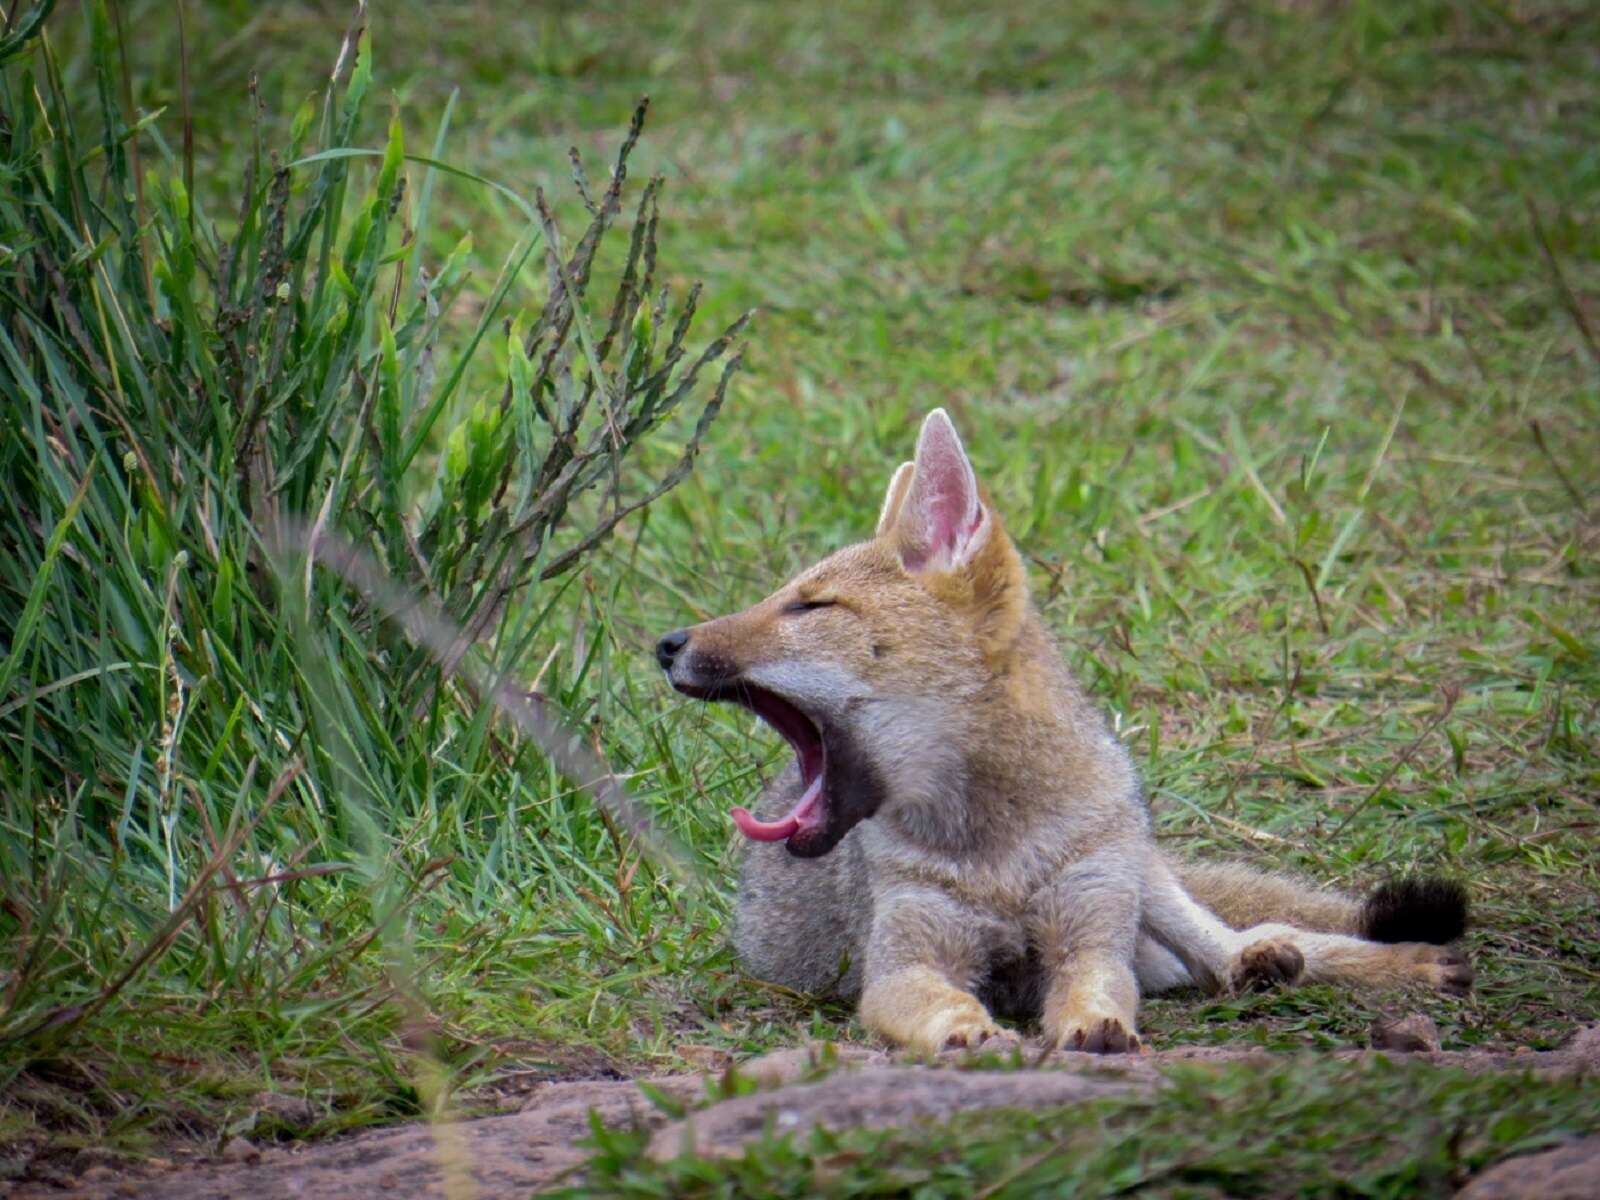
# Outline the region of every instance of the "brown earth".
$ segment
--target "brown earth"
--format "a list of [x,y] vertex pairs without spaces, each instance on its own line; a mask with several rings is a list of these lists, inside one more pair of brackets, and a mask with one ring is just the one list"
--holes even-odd
[[[586,1155],[575,1143],[588,1134],[591,1110],[608,1125],[632,1123],[655,1130],[651,1155],[668,1158],[689,1147],[708,1155],[733,1155],[771,1123],[781,1131],[800,1133],[816,1125],[882,1127],[943,1120],[970,1109],[1055,1106],[1161,1086],[1161,1067],[1174,1063],[1274,1062],[1277,1057],[1268,1051],[1186,1047],[1124,1058],[1060,1053],[1031,1068],[1001,1071],[948,1069],[948,1064],[909,1065],[864,1047],[805,1047],[764,1056],[739,1068],[766,1089],[712,1104],[676,1121],[641,1091],[640,1081],[606,1080],[547,1083],[529,1093],[521,1111],[449,1124],[411,1124],[306,1146],[260,1149],[243,1142],[231,1143],[217,1162],[127,1173],[103,1164],[88,1169],[67,1187],[25,1183],[9,1191],[15,1199],[72,1196],[93,1200],[172,1197],[212,1200],[243,1196],[258,1200],[373,1200],[377,1197],[521,1196],[551,1185],[581,1165]],[[1511,1200],[1518,1197],[1600,1197],[1600,1137],[1506,1162],[1484,1173],[1462,1194],[1476,1200]],[[1600,1025],[1584,1028],[1561,1050],[1511,1053],[1424,1051],[1407,1057],[1477,1071],[1510,1069],[1565,1074],[1600,1073]],[[675,1105],[691,1106],[706,1095],[705,1076],[684,1074],[643,1080]],[[1336,1052],[1344,1060],[1378,1050]]]

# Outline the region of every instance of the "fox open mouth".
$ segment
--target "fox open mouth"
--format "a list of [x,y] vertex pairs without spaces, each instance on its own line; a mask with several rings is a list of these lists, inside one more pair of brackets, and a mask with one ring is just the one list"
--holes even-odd
[[784,816],[772,821],[762,821],[742,806],[730,810],[734,822],[746,837],[760,841],[788,841],[790,850],[805,854],[805,845],[818,837],[829,823],[829,798],[826,785],[828,756],[823,735],[817,724],[794,704],[773,692],[750,684],[734,684],[711,688],[678,686],[678,691],[701,700],[734,702],[751,711],[780,734],[795,751],[804,791],[799,801]]

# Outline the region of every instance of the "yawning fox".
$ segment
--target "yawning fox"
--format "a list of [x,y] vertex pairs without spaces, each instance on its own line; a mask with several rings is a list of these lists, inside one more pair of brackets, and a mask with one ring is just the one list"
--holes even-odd
[[1069,671],[1029,598],[1025,570],[943,409],[923,423],[914,458],[892,474],[873,538],[829,556],[750,609],[663,636],[656,653],[674,688],[692,698],[741,703],[777,730],[795,749],[796,761],[751,811],[731,813],[748,846],[737,908],[735,945],[752,974],[794,989],[858,999],[863,1025],[892,1042],[927,1052],[1013,1038],[993,1018],[1036,1019],[1056,1047],[1102,1052],[1135,1050],[1138,995],[1190,983],[1213,991],[1304,979],[1363,984],[1418,982],[1454,992],[1469,989],[1473,975],[1463,956],[1440,947],[1463,932],[1467,906],[1460,886],[1440,880],[1392,881],[1363,902],[1239,866],[1182,864],[1156,848],[1135,765]]

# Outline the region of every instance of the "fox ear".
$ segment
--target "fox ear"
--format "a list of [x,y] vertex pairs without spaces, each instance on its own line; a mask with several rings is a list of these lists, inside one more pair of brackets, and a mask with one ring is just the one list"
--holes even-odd
[[[977,481],[956,429],[942,407],[929,413],[920,431],[910,483],[895,515],[901,561],[909,572],[957,570],[971,562],[990,536],[994,523],[980,497]],[[896,484],[905,472],[904,466],[896,477]]]
[[884,538],[893,528],[898,518],[913,477],[914,467],[913,462],[904,462],[897,468],[889,483],[877,523],[875,536]]

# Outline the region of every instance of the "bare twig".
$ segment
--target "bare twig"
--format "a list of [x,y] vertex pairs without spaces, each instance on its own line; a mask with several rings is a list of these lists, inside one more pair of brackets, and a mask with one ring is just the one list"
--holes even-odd
[[1292,560],[1303,576],[1314,603],[1318,624],[1323,635],[1328,635],[1330,631],[1324,612],[1322,603],[1313,572],[1308,564],[1303,560],[1297,557]]
[[[501,675],[490,677],[473,669],[467,657],[460,656],[448,667],[450,673],[467,682],[478,694],[490,698],[520,730],[542,750],[558,770],[579,785],[681,882],[698,887],[698,878],[689,867],[687,856],[630,796],[602,758],[584,744],[582,734],[565,726],[545,697],[518,687]],[[313,539],[306,525],[285,521],[275,532],[275,551],[280,558],[307,553],[344,579],[378,609],[401,624],[408,637],[444,666],[466,633],[428,598],[391,580],[365,552],[332,532],[321,532]]]
[[188,232],[192,241],[194,235],[195,210],[197,203],[194,188],[194,135],[187,41],[187,26],[184,0],[178,0],[175,6],[177,19],[182,137],[183,180],[187,195]]
[[1444,688],[1442,692],[1443,706],[1426,727],[1402,752],[1392,763],[1383,776],[1358,804],[1351,809],[1329,835],[1330,840],[1336,839],[1360,813],[1364,811],[1387,787],[1401,768],[1410,762],[1422,745],[1450,715],[1461,695],[1459,687],[1451,685]]
[[1529,424],[1532,435],[1537,445],[1575,506],[1582,510],[1587,507],[1583,496],[1574,485],[1548,447],[1546,443],[1540,423],[1536,420],[1531,420]]
[[1572,289],[1549,240],[1537,207],[1530,196],[1524,195],[1523,199],[1529,215],[1533,233],[1540,246],[1551,274],[1558,297],[1577,327],[1596,366],[1600,368],[1600,339],[1591,326],[1586,313]]
[[30,1028],[8,1036],[3,1042],[22,1041],[43,1032],[70,1029],[93,1017],[149,965],[169,949],[200,903],[212,894],[211,879],[225,868],[230,858],[304,769],[303,761],[297,759],[284,769],[273,782],[264,801],[253,816],[236,827],[205,863],[168,919],[121,973],[86,1005],[75,1005],[53,1011]]

